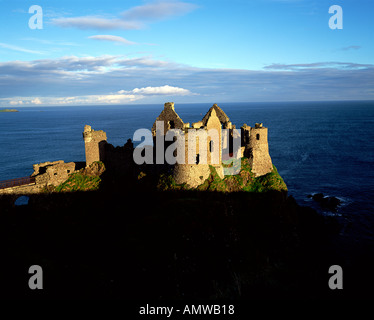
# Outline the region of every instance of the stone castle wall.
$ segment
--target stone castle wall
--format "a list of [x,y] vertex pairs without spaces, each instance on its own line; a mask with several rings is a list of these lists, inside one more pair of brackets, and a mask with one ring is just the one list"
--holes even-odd
[[57,186],[64,182],[69,178],[70,174],[74,173],[76,168],[76,164],[74,162],[66,163],[62,160],[57,160],[59,161],[47,162],[33,165],[34,173],[30,176],[35,178],[35,183],[31,183],[27,185],[17,186],[7,188],[3,189],[0,189],[0,194],[27,194],[40,193],[44,187],[51,185]]
[[177,184],[181,184],[186,183],[192,188],[194,188],[201,184],[209,177],[210,173],[210,169],[208,164],[175,164],[173,171],[173,176]]
[[35,194],[40,193],[45,186],[46,185],[40,184],[28,184],[30,185],[25,185],[12,187],[3,189],[0,189],[0,195],[5,194],[15,194],[20,195]]
[[67,180],[71,173],[75,172],[75,162],[66,163],[62,160],[58,160],[60,161],[48,162],[33,165],[34,173],[30,176],[35,177],[36,184],[53,185],[57,186]]

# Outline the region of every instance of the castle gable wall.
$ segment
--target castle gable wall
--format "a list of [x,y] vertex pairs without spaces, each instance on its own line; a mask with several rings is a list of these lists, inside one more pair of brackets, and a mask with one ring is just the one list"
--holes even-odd
[[182,119],[179,116],[175,111],[174,108],[174,103],[170,102],[166,103],[165,103],[163,111],[161,113],[156,119],[152,127],[152,133],[154,137],[156,134],[156,122],[159,121],[163,121],[164,123],[164,135],[170,129],[179,129],[183,130],[185,126]]
[[214,110],[216,114],[219,119],[220,123],[223,124],[227,123],[231,120],[229,118],[221,108],[216,104],[214,104],[209,110],[203,118],[202,121],[205,126],[207,122],[213,110]]

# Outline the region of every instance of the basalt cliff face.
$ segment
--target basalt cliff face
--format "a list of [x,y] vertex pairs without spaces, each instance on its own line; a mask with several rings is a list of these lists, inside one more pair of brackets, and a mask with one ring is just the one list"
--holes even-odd
[[[0,196],[0,241],[7,244],[0,269],[0,273],[8,275],[2,283],[2,296],[24,298],[98,298],[170,300],[198,299],[309,298],[316,296],[329,297],[329,291],[325,281],[328,268],[335,256],[325,250],[329,235],[336,229],[332,220],[320,216],[311,209],[299,207],[294,200],[283,192],[274,190],[265,192],[230,192],[190,190],[174,190],[158,191],[144,181],[137,184],[126,183],[104,171],[100,188],[96,191],[56,192],[30,195],[28,206],[13,206],[10,195]],[[28,268],[35,263],[43,267],[45,288],[36,295],[34,291],[25,289]]]

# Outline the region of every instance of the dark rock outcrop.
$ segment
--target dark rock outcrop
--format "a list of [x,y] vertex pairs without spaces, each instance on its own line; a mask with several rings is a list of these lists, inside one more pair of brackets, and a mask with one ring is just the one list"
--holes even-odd
[[328,196],[324,196],[323,193],[317,193],[313,195],[309,195],[308,197],[311,198],[318,203],[319,203],[320,206],[327,209],[331,211],[336,211],[338,207],[341,203],[341,200],[333,196],[329,197]]

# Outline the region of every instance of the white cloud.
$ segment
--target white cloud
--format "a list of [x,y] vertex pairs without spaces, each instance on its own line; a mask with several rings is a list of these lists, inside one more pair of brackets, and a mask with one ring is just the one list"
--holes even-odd
[[[139,74],[137,74],[141,68],[143,76],[145,76],[145,72],[149,73],[168,69],[173,70],[177,70],[182,65],[166,61],[156,60],[151,57],[144,57],[128,58],[124,56],[103,55],[94,57],[92,56],[81,57],[73,56],[67,56],[54,59],[44,59],[28,61],[14,61],[0,62],[0,84],[6,85],[10,83],[9,80],[14,80],[17,78],[22,81],[26,81],[30,80],[30,84],[51,85],[47,78],[54,78],[54,83],[58,80],[65,81],[62,85],[66,88],[72,83],[66,83],[66,80],[70,80],[76,82],[80,80],[111,73],[116,73],[120,72],[119,77],[133,76],[139,78]],[[0,97],[2,92],[0,85]]]
[[315,70],[327,68],[334,69],[358,69],[373,68],[373,64],[365,64],[346,62],[318,62],[314,63],[292,64],[272,64],[264,67],[264,69],[277,70],[300,70],[315,69]]
[[8,102],[10,103],[9,104],[14,106],[15,105],[22,105],[23,103],[23,101],[21,100],[12,100]]
[[352,50],[358,50],[362,48],[361,46],[357,45],[352,45],[345,47],[341,48],[341,50],[345,51]]
[[104,94],[84,95],[61,97],[56,96],[54,97],[44,97],[40,98],[30,97],[22,97],[4,98],[0,99],[0,105],[4,105],[8,104],[13,105],[26,105],[30,106],[35,105],[43,105],[47,106],[56,105],[92,105],[99,104],[97,105],[110,104],[125,104],[134,102],[143,99],[148,96],[157,95],[177,95],[182,96],[189,95],[193,95],[189,90],[177,87],[165,85],[160,87],[154,87],[136,88],[130,91],[121,90],[114,94]]
[[149,56],[128,58],[124,56],[106,56],[78,57],[74,56],[40,60],[0,62],[0,107],[6,107],[12,100],[14,105],[20,101],[26,106],[38,97],[44,105],[53,105],[104,104],[108,103],[125,104],[137,101],[144,103],[160,103],[167,95],[176,96],[178,103],[222,101],[273,101],[312,100],[317,98],[320,100],[345,99],[361,99],[372,100],[374,96],[374,65],[336,62],[323,62],[291,64],[274,64],[261,70],[197,68],[186,65],[156,60]]
[[183,88],[170,86],[168,85],[163,85],[165,86],[154,87],[150,87],[136,88],[130,91],[121,90],[117,93],[123,94],[121,93],[128,93],[130,92],[137,95],[139,94],[144,95],[182,95],[180,96],[188,95],[192,95],[192,93],[188,90]]
[[52,23],[60,27],[68,28],[73,27],[81,29],[97,29],[102,30],[123,29],[128,30],[135,29],[139,29],[143,26],[137,22],[131,21],[126,21],[119,19],[110,19],[94,16],[83,16],[81,17],[59,18],[52,20]]
[[20,40],[27,41],[31,41],[35,43],[35,42],[47,45],[62,46],[80,46],[79,44],[72,42],[60,40],[49,40],[32,37],[25,37],[27,38],[23,38]]
[[147,57],[127,58],[119,60],[118,59],[118,64],[122,66],[126,66],[135,67],[139,68],[140,67],[163,68],[176,68],[182,65],[178,64],[172,62],[160,60],[156,60],[151,57]]
[[86,95],[80,96],[58,97],[43,97],[42,100],[38,98],[30,97],[24,97],[6,98],[0,99],[0,105],[5,105],[9,104],[13,106],[18,105],[24,105],[28,106],[39,105],[51,106],[56,105],[92,105],[99,104],[97,105],[110,104],[123,104],[130,103],[143,98],[143,95],[121,94],[110,94],[106,95]]
[[0,47],[7,49],[9,49],[15,51],[27,53],[36,54],[44,54],[44,52],[40,51],[31,50],[27,49],[21,47],[8,44],[4,43],[0,43]]
[[32,100],[31,103],[37,105],[42,104],[42,101],[38,98],[36,98]]
[[134,7],[121,13],[121,15],[124,19],[132,21],[143,21],[145,20],[150,21],[154,21],[166,19],[170,17],[186,14],[194,10],[197,6],[193,4],[184,2],[174,1],[160,1],[152,3]]
[[113,35],[93,35],[95,36],[90,36],[87,38],[91,39],[103,41],[109,41],[127,45],[134,45],[137,43],[128,40],[122,37]]
[[108,104],[118,104],[132,102],[143,98],[142,96],[130,95],[116,94],[113,94],[109,95],[102,95],[90,96],[87,98],[91,99],[92,103],[96,103],[101,104],[103,103]]
[[58,26],[66,28],[71,27],[82,29],[94,29],[105,30],[122,29],[127,30],[144,28],[146,26],[145,22],[158,21],[188,13],[198,7],[194,4],[178,1],[158,1],[156,2],[142,5],[131,8],[121,13],[121,17],[105,18],[101,16],[86,16],[63,18],[52,19],[52,23]]

